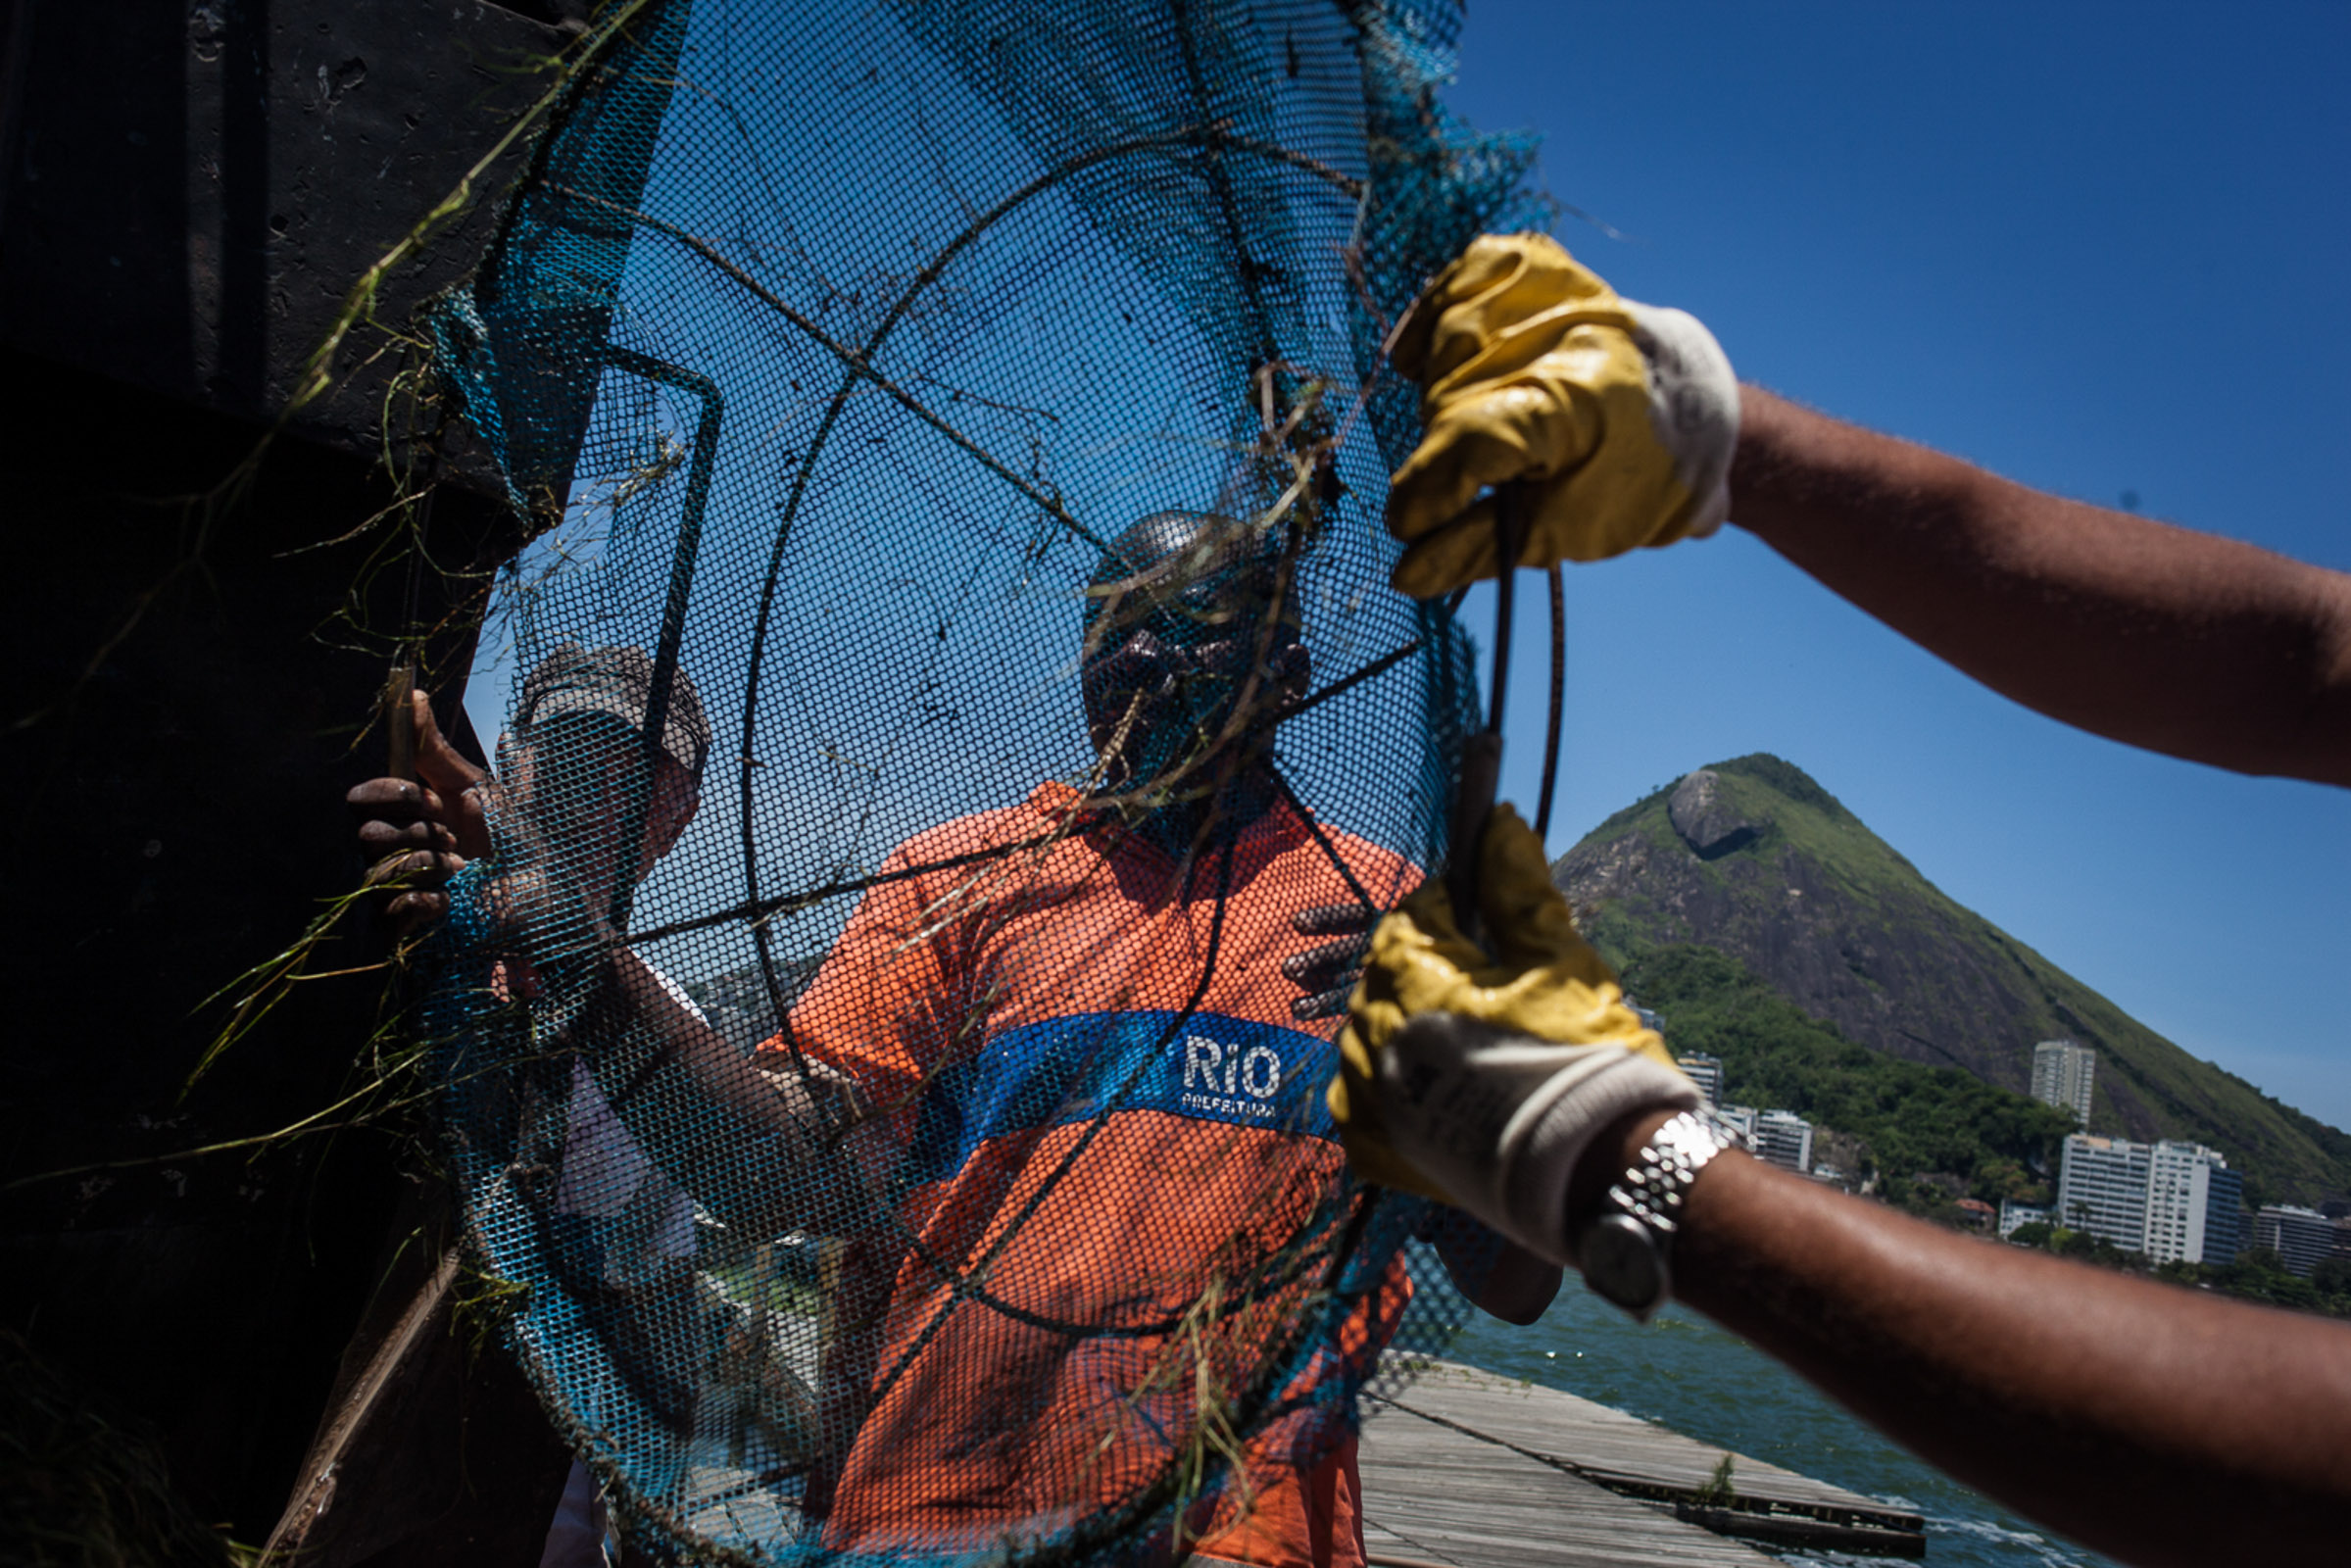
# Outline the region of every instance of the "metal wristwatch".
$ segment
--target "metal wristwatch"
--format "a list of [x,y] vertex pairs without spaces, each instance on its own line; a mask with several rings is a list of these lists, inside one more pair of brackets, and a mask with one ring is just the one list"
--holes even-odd
[[1744,1145],[1738,1132],[1710,1109],[1680,1112],[1661,1125],[1640,1151],[1633,1165],[1606,1194],[1599,1213],[1584,1224],[1577,1236],[1576,1256],[1588,1287],[1644,1323],[1671,1295],[1670,1253],[1686,1195],[1700,1170],[1722,1150]]

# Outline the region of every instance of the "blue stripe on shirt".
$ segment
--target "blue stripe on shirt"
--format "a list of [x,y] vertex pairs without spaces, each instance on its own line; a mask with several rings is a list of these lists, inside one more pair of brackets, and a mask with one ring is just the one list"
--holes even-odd
[[1113,1101],[1115,1111],[1144,1110],[1327,1139],[1337,1136],[1322,1091],[1335,1064],[1330,1042],[1303,1032],[1212,1013],[1137,1010],[1072,1015],[1041,1021],[994,1036],[972,1056],[941,1071],[925,1093],[905,1177],[916,1185],[950,1178],[987,1139],[1091,1120]]

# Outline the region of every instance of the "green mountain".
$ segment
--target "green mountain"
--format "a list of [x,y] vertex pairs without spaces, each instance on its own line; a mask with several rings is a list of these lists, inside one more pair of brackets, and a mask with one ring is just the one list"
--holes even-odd
[[[1990,1116],[1973,1147],[1988,1167],[2041,1136],[2014,1100],[2028,1089],[2034,1043],[2062,1037],[2095,1048],[2098,1059],[2090,1131],[2141,1139],[2186,1138],[2221,1150],[2260,1200],[2313,1201],[2351,1195],[2351,1138],[2184,1052],[2033,951],[1945,896],[1808,775],[1779,758],[1758,754],[1699,769],[1609,817],[1552,867],[1593,940],[1643,1003],[1667,1014],[1667,1036],[1682,1050],[1727,1047],[1728,1095],[1784,1093],[1783,1102],[1871,1141],[1926,1139],[1907,1163],[1971,1177],[1980,1193],[2004,1183],[1935,1159],[1930,1126]],[[1971,1081],[2009,1092],[1979,1104],[1958,1087]]]

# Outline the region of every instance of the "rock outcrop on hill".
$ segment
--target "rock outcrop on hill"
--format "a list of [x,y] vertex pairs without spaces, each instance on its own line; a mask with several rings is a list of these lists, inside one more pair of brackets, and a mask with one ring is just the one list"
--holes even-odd
[[2012,937],[1951,901],[1808,775],[1781,759],[1760,754],[1703,767],[1608,819],[1554,864],[1554,877],[1582,911],[1594,942],[1621,966],[1669,944],[1690,943],[1730,954],[1806,1012],[1862,1045],[1930,1065],[1960,1067],[1992,1084],[2027,1091],[2035,1042],[2064,1036],[2094,1047],[2100,1054],[2091,1130],[2139,1138],[2185,1137],[2219,1148],[2273,1194],[2306,1200],[2351,1193],[2351,1138],[2270,1098],[2215,1065],[2195,1059]]
[[1752,842],[1761,830],[1730,805],[1720,784],[1720,776],[1711,769],[1697,769],[1683,778],[1668,799],[1668,816],[1676,832],[1699,858],[1711,860]]

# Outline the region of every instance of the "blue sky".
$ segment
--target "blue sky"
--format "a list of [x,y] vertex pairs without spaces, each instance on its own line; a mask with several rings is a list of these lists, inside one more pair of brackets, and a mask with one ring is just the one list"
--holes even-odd
[[[1542,131],[1549,189],[1626,235],[1563,220],[1560,236],[1629,296],[1690,309],[1712,326],[1743,375],[1845,417],[1939,447],[2057,493],[2150,514],[2351,570],[2351,507],[2341,481],[2351,428],[2351,294],[2341,286],[2350,235],[2351,7],[2105,5],[1584,5],[1551,0],[1474,0],[1453,105],[1478,125]],[[2339,1127],[2351,1114],[2351,793],[2174,762],[2072,732],[1976,687],[1797,573],[1749,536],[1730,528],[1715,539],[1571,574],[1571,738],[1552,841],[1558,849],[1640,793],[1708,760],[1768,749],[1805,767],[1940,886],[2182,1045]],[[1540,677],[1519,681],[1506,795],[1530,802],[1542,732]],[[1518,668],[1540,668],[1541,597]]]
[[[2163,5],[1590,5],[1551,0],[1473,0],[1454,105],[1477,125],[1541,131],[1548,187],[1625,237],[1567,219],[1561,236],[1630,296],[1690,309],[1712,325],[1743,374],[1833,413],[1955,452],[2024,481],[2108,505],[2131,492],[2143,511],[2351,570],[2338,455],[2351,431],[2351,299],[2336,284],[2350,231],[2350,7],[2277,5],[2230,14]],[[1708,761],[1767,749],[1811,771],[1935,881],[2182,1045],[2336,1125],[2351,1126],[2351,794],[2137,755],[2035,717],[1936,664],[1734,528],[1713,539],[1571,573],[1570,740],[1553,848],[1648,789]],[[1531,807],[1542,741],[1542,595],[1530,578],[1505,791]],[[722,469],[765,507],[782,415],[737,397]],[[666,303],[636,323],[706,359],[717,308],[679,306],[661,269],[640,258],[638,283]],[[695,616],[688,659],[718,691],[745,634],[724,616]],[[497,730],[508,674],[497,638],[470,700],[484,733]],[[739,553],[726,506],[714,504],[706,573],[714,584]],[[775,394],[773,366],[761,360],[734,385]]]

